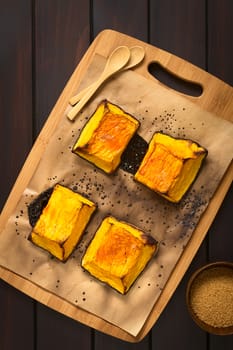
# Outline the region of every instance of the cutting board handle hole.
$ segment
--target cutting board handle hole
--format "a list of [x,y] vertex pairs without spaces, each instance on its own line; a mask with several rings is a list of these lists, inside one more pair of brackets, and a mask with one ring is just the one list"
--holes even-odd
[[177,91],[190,96],[197,97],[201,96],[203,92],[203,89],[201,85],[197,83],[186,80],[179,77],[163,67],[160,63],[156,62],[154,62],[149,64],[148,69],[149,73],[163,84]]

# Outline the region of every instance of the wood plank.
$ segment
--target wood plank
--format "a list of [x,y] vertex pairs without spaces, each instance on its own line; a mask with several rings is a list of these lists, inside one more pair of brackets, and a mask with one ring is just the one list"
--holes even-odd
[[[138,38],[144,41],[148,41],[148,6],[147,1],[141,1],[127,0],[129,1],[121,0],[114,3],[105,0],[97,1],[93,0],[93,34],[95,38],[98,33],[106,28],[111,28],[118,31]],[[124,350],[131,349],[132,345],[121,340],[108,336],[95,330],[95,350],[110,350],[119,349]],[[149,350],[150,339],[150,335],[146,335],[148,336],[141,342],[137,344],[134,344],[134,348],[140,350],[140,349]]]
[[[168,306],[169,309],[171,303],[172,304],[173,304],[171,312],[167,312],[167,308],[166,308],[164,313],[161,317],[161,320],[163,317],[164,327],[159,334],[159,336],[165,337],[166,335],[164,332],[167,321],[170,317],[170,315],[181,311],[176,309],[176,304],[174,304],[174,303],[176,296],[177,293],[183,293],[184,289],[184,282],[186,278],[186,275],[174,296]],[[107,348],[107,344],[109,344],[108,348],[116,348],[117,345],[122,347],[122,342],[115,339],[110,338],[101,334],[97,339],[96,337],[96,342],[97,346],[101,347],[101,344]],[[45,332],[44,332],[43,328],[44,327],[40,328],[41,334],[43,334],[41,338],[39,335],[39,341],[38,343],[40,347],[45,349],[49,347],[50,345],[54,345],[53,340],[49,339],[46,340],[44,337]],[[44,114],[49,112],[50,108],[48,104],[43,113],[41,113],[39,118],[38,119],[39,121],[36,127],[37,132],[39,131],[45,119]],[[58,314],[58,318],[61,317],[58,322],[59,326],[58,327],[61,331],[62,333],[63,326],[70,328],[70,323],[66,324],[66,320],[64,323],[63,316],[59,315]],[[213,349],[216,349],[220,347],[216,347],[223,343],[221,343],[221,339],[213,337],[213,342],[211,337],[211,344]],[[142,346],[147,349],[148,347],[147,338],[146,340],[146,344],[144,341],[141,343],[134,345],[128,344],[123,346],[127,347],[125,348],[131,348],[133,345],[136,349],[139,344],[143,344]],[[75,326],[73,329],[71,325],[72,330],[70,335],[72,340],[73,339],[75,343],[76,341],[77,343],[77,339],[80,344],[80,339],[78,336],[78,340],[75,336],[74,338],[74,334],[77,330]],[[48,317],[48,320],[52,323],[54,320],[52,315],[53,315],[53,311],[49,309],[49,313],[51,313],[50,317]],[[55,336],[56,335],[55,333],[50,326],[51,325],[47,323],[44,325],[45,329],[47,325],[49,329],[50,328],[51,333]],[[59,348],[63,348],[64,347],[64,343],[62,341],[62,346],[57,344],[56,343],[57,349]],[[179,338],[178,333],[176,333],[177,339],[177,340],[175,339],[175,343],[176,341],[178,342],[178,338]],[[157,346],[157,342],[158,338],[154,340],[156,341],[154,346]],[[129,34],[133,35],[135,34],[131,34],[130,29],[126,29],[126,31],[129,30]],[[221,254],[225,253],[224,252],[224,249],[222,247]],[[43,315],[43,318],[44,317],[43,313],[39,313],[38,316]],[[84,339],[89,336],[87,334],[86,334],[83,339]],[[166,344],[166,340],[163,340],[163,344]],[[57,317],[57,313],[55,312],[54,311],[55,316],[54,317]],[[182,310],[182,314],[185,319],[184,314],[183,315],[184,310]],[[182,291],[177,292],[181,287]],[[155,327],[156,328],[159,323],[160,322],[158,322]],[[9,350],[9,342],[8,345],[7,350]],[[54,81],[57,78],[53,77]],[[126,27],[129,25],[125,23]],[[71,324],[73,324],[73,322],[71,319]],[[61,338],[64,340],[65,336]],[[54,98],[56,101],[56,96]],[[220,225],[221,223],[221,218],[220,220]],[[45,314],[48,311],[46,310]],[[87,349],[90,346],[88,345]],[[46,109],[47,107],[47,111],[46,113]],[[218,249],[218,253],[219,255],[219,251]],[[41,321],[40,319],[40,323],[41,325]],[[109,23],[111,24],[110,20]],[[86,329],[85,326],[84,329]],[[45,78],[44,81],[46,80]],[[58,93],[59,95],[59,90]],[[195,264],[194,267],[195,269]],[[190,344],[189,347],[190,349]]]
[[233,76],[232,61],[233,49],[232,30],[233,8],[233,2],[230,0],[224,0],[222,1],[214,0],[208,3],[208,56],[207,61],[208,67],[208,71],[221,79],[232,86],[233,86]]
[[201,246],[197,254],[171,299],[158,320],[152,329],[152,346],[165,349],[169,349],[176,348],[178,343],[180,350],[190,349],[189,350],[203,349],[203,350],[207,349],[207,335],[199,329],[193,322],[188,312],[185,300],[186,287],[189,278],[194,271],[201,265],[205,263],[206,255],[206,241]]
[[12,350],[19,349],[32,350],[34,347],[35,334],[35,330],[34,307],[36,302],[11,286],[4,282],[5,281],[0,280],[0,308],[1,312],[0,319],[0,350]]
[[[0,181],[0,210],[1,210],[22,165],[31,147],[32,141],[32,124],[31,120],[32,108],[31,90],[32,92],[31,79],[31,2],[28,0],[19,1],[2,1],[0,15],[0,39],[1,43],[0,50],[0,88],[1,92],[0,107],[1,114],[0,121],[0,162],[1,166]],[[33,349],[34,343],[34,306],[35,302],[30,298],[18,291],[1,280],[0,283],[0,350],[12,350],[21,348],[27,350]]]
[[[93,57],[93,53],[98,53],[104,56],[108,55],[116,45],[131,45],[140,44],[145,46],[147,51],[147,57],[141,67],[137,67],[136,71],[140,74],[149,79],[151,78],[146,69],[148,63],[152,58],[157,57],[167,64],[168,69],[172,68],[176,70],[185,77],[197,76],[204,85],[210,87],[206,89],[210,92],[205,94],[203,98],[196,100],[197,105],[201,106],[208,111],[218,113],[219,117],[232,119],[232,99],[228,98],[232,95],[232,89],[222,82],[200,69],[164,51],[146,44],[134,38],[109,30],[101,33],[94,41],[77,68],[59,98],[43,129],[43,133],[34,146],[15,185],[14,197],[12,193],[7,202],[1,217],[0,225],[1,227],[11,211],[11,205],[21,194],[22,190],[29,180],[37,165],[38,161],[43,154],[46,143],[53,134],[57,124],[63,116],[69,99],[77,88],[78,83],[81,81]],[[11,284],[16,286],[43,303],[85,324],[129,341],[138,341],[144,337],[153,325],[164,308],[184,274],[203,239],[215,215],[219,208],[232,180],[232,167],[224,177],[214,197],[202,218],[182,256],[178,263],[159,300],[155,308],[149,317],[145,326],[137,338],[130,336],[120,329],[105,322],[101,319],[89,314],[84,311],[75,307],[60,298],[34,286],[33,284],[5,271],[0,270],[3,279],[10,280]],[[212,103],[214,96],[224,97],[224,108],[219,109],[218,105]]]
[[[190,2],[179,0],[177,2],[167,0],[161,1],[151,2],[150,21],[151,25],[150,30],[151,43],[163,48],[176,55],[186,59],[202,68],[205,68],[206,47],[205,38],[205,3],[202,1]],[[207,343],[206,337],[193,323],[187,311],[185,300],[185,294],[187,282],[190,274],[195,268],[206,261],[207,242],[204,242],[199,249],[198,253],[185,275],[169,303],[155,325],[152,330],[152,345],[157,346],[162,349],[176,348],[193,350],[198,349],[206,349]],[[179,81],[180,86],[185,85],[182,90],[192,94],[192,88],[187,89],[187,85],[183,82]],[[177,85],[171,80],[170,86],[175,89]],[[167,77],[161,81],[165,84],[169,82]],[[183,338],[183,334],[189,335]]]
[[84,0],[80,0],[58,1],[54,2],[43,0],[35,1],[35,36],[34,40],[35,52],[35,92],[36,96],[35,115],[35,123],[36,133],[38,134],[69,78],[87,49],[90,43],[89,2]]
[[123,0],[119,0],[114,2],[106,0],[93,0],[93,33],[95,38],[97,34],[106,29],[112,29],[137,38],[143,41],[147,42],[148,38],[147,34],[148,26],[148,21],[147,23],[149,7],[148,9],[148,1]]
[[[233,186],[232,186],[225,199],[223,204],[218,213],[210,229],[208,234],[209,242],[209,262],[222,261],[233,261],[233,253],[232,220],[232,214],[233,192]],[[229,336],[221,336],[209,335],[209,349],[212,350],[224,349],[225,350],[231,350],[233,347],[233,335]]]
[[[90,32],[89,15],[89,2],[84,0],[74,1],[76,0],[50,2],[44,1],[35,1],[35,19],[34,23],[35,39],[34,45],[35,53],[35,98],[36,100],[34,122],[37,136],[41,128],[67,81],[70,76],[89,45]],[[84,326],[38,303],[36,310],[37,312],[37,349],[62,349],[71,348],[78,344],[79,348],[91,349],[91,329]]]
[[36,336],[37,340],[36,344],[36,349],[40,350],[55,349],[59,350],[72,349],[78,348],[87,350],[92,348],[92,332],[90,328],[83,325],[55,311],[50,309],[45,306],[38,304],[37,321],[37,331]]
[[232,246],[233,248],[232,225],[231,227],[232,219],[232,214],[233,192],[233,187],[232,185],[224,201],[222,206],[219,211],[208,233],[209,239],[209,261],[215,261],[219,260],[233,261],[233,251]]
[[165,0],[161,1],[150,1],[150,43],[184,59],[191,62],[199,67],[203,68],[205,64],[205,55],[203,51],[206,45],[205,24],[205,2],[202,0],[191,1],[183,0],[178,0],[174,1],[170,0]]
[[[208,3],[208,70],[232,86],[233,86],[233,66],[232,68],[233,54],[232,27],[233,15],[233,2],[229,0],[217,1],[215,0]],[[209,240],[209,261],[218,261],[222,260],[227,261],[233,261],[233,254],[232,215],[233,191],[232,185],[231,188],[226,197],[222,206],[215,219],[213,224],[210,229],[208,234]],[[229,350],[233,348],[233,336],[220,337],[212,335],[209,336],[209,350],[216,350],[220,349]]]
[[[16,1],[9,2],[3,1],[0,14],[0,36],[1,40],[0,53],[1,65],[0,63],[1,78],[0,82],[1,94],[0,107],[1,111],[0,126],[0,150],[1,148],[0,159],[1,169],[5,170],[1,172],[0,191],[1,189],[0,206],[1,209],[6,200],[12,186],[32,144],[32,137],[31,133],[32,127],[31,115],[32,109],[31,90],[32,92],[31,79],[31,30],[30,1],[25,0],[20,4]],[[14,24],[14,30],[12,30],[12,21]]]
[[94,342],[95,350],[124,350],[132,350],[130,349],[137,350],[151,350],[151,336],[149,333],[141,342],[133,344],[126,342],[120,339],[117,339],[108,335],[95,331]]

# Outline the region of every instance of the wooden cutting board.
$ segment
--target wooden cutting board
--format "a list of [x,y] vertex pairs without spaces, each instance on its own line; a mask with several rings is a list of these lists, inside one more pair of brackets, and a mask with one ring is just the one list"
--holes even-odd
[[[182,79],[200,84],[204,90],[200,97],[184,96],[203,109],[229,121],[233,121],[233,88],[213,76],[182,59],[160,49],[123,34],[111,30],[107,30],[100,33],[89,48],[68,82],[47,120],[30,153],[17,179],[0,217],[0,232],[2,231],[17,202],[28,184],[45,150],[47,143],[64,114],[71,96],[75,94],[95,54],[106,57],[119,45],[133,46],[140,45],[146,49],[146,55],[143,63],[136,67],[135,71],[147,79],[155,81],[160,84],[148,71],[148,65],[153,62],[158,62],[166,69]],[[138,337],[134,337],[121,329],[73,305],[53,294],[42,289],[25,279],[3,268],[0,268],[0,277],[13,286],[38,301],[84,324],[108,334],[130,342],[137,342],[144,338],[156,321],[167,304],[190,264],[201,244],[228,190],[233,178],[233,165],[231,165],[226,173],[208,207],[195,230],[186,248],[168,281],[158,301],[155,305]]]

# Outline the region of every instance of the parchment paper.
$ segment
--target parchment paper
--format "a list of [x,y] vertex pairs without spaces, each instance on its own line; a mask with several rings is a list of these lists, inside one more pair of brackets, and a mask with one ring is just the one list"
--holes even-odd
[[[177,93],[143,77],[132,71],[127,71],[108,81],[88,104],[74,123],[70,122],[65,115],[50,140],[36,171],[17,205],[0,237],[0,264],[49,291],[123,329],[135,337],[139,333],[190,238],[202,214],[206,208],[232,159],[233,149],[233,125],[201,109]],[[141,123],[138,133],[148,142],[155,131],[162,131],[176,137],[184,137],[196,141],[208,150],[208,156],[197,179],[180,204],[173,204],[162,198],[150,190],[134,181],[132,175],[120,169],[113,175],[107,175],[86,161],[71,152],[72,147],[83,127],[96,108],[98,103],[104,99],[108,99],[136,117]],[[80,262],[87,246],[103,218],[109,214],[137,226],[154,237],[160,242],[159,251],[125,296],[120,294],[92,277],[80,267]],[[60,262],[45,251],[33,245],[28,239],[31,229],[28,221],[27,206],[38,194],[57,183],[61,183],[81,193],[97,203],[98,209],[91,221],[80,244],[66,263]],[[84,86],[98,77],[104,66],[105,59],[97,55],[91,65],[82,84]]]

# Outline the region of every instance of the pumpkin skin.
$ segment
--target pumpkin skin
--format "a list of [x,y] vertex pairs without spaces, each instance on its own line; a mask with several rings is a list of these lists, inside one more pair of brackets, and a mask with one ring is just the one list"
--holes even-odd
[[96,207],[94,203],[77,193],[64,186],[58,184],[55,185],[47,204],[43,209],[42,212],[34,226],[30,234],[29,239],[36,245],[50,252],[53,256],[62,261],[66,261],[78,243]]
[[139,229],[125,222],[118,220],[111,216],[107,216],[102,222],[95,234],[82,259],[81,266],[93,276],[99,280],[107,284],[122,294],[126,294],[136,279],[145,268],[148,263],[157,250],[158,244],[156,240]]
[[179,202],[190,187],[199,172],[201,166],[204,159],[207,155],[207,150],[191,140],[175,138],[159,132],[154,134],[151,140],[147,151],[134,177],[138,181],[172,202]]
[[87,160],[107,173],[113,173],[119,165],[121,161],[121,156],[131,139],[139,127],[139,121],[119,107],[104,99],[98,106],[94,113],[84,127],[79,137],[72,148],[72,152]]

